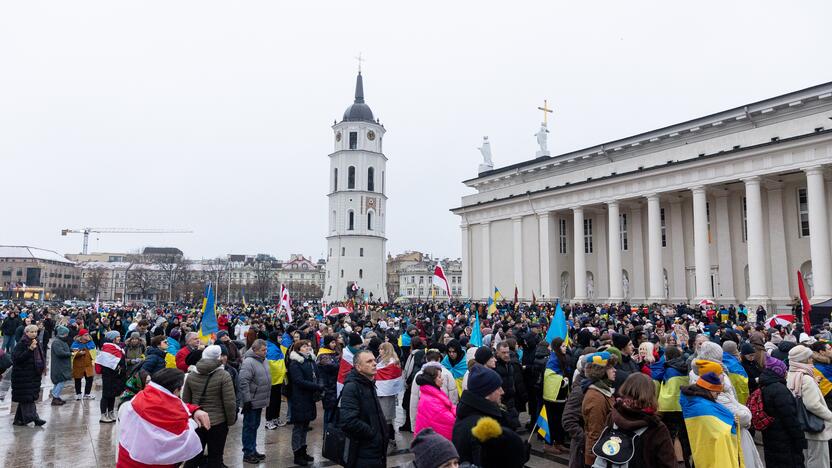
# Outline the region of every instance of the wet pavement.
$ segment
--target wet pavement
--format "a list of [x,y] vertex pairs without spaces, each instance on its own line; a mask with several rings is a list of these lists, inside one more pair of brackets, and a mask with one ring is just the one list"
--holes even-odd
[[[100,381],[98,375],[92,392],[98,399],[74,401],[74,389],[71,383],[64,388],[63,397],[67,402],[64,406],[50,406],[51,399],[44,399],[36,406],[40,417],[48,422],[40,428],[31,425],[24,427],[12,426],[12,420],[17,405],[10,402],[11,392],[0,404],[0,466],[7,468],[40,467],[66,467],[77,468],[115,467],[118,424],[103,424],[98,422],[100,415],[98,398],[101,394]],[[280,467],[292,467],[291,437],[292,425],[287,425],[273,430],[267,430],[262,426],[258,432],[258,450],[268,456],[257,466]],[[242,463],[241,437],[242,419],[229,429],[224,461],[227,466],[252,468],[256,465]],[[338,466],[320,456],[322,438],[321,423],[323,411],[319,408],[317,421],[313,422],[308,436],[309,454],[316,459],[310,466],[323,467]],[[396,437],[396,448],[391,450],[388,460],[388,467],[410,467],[413,457],[409,450],[412,433],[399,433]],[[527,467],[563,467],[569,462],[564,457],[552,457],[542,452],[541,442],[532,437],[532,455]],[[51,384],[47,376],[43,382],[43,395],[47,397]],[[0,396],[6,389],[9,382],[0,382]],[[401,424],[404,415],[398,414],[396,428]],[[287,406],[284,401],[282,408],[284,418]],[[521,436],[528,439],[529,434],[526,430]]]

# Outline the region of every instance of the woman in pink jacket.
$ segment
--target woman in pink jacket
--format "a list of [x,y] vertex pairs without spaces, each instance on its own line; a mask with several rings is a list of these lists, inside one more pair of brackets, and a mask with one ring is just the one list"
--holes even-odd
[[430,427],[436,432],[450,441],[452,437],[454,423],[456,418],[456,406],[451,403],[446,393],[441,389],[443,381],[441,369],[433,366],[425,366],[420,374],[416,379],[416,384],[420,386],[419,390],[420,394],[414,428],[414,433],[418,434],[423,428]]

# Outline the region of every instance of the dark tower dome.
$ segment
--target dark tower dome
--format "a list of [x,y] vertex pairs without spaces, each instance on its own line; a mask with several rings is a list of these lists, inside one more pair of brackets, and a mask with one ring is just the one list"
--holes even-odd
[[355,98],[354,103],[347,108],[343,116],[343,121],[362,121],[375,123],[372,111],[368,105],[364,102],[363,83],[361,72],[359,71],[357,78],[355,92]]

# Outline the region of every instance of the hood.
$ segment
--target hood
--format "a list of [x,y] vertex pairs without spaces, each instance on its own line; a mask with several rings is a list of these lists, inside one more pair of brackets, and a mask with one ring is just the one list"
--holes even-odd
[[676,370],[680,373],[684,375],[688,374],[688,369],[687,362],[683,355],[681,356],[665,362],[666,368],[672,368]]
[[620,402],[616,402],[610,414],[611,420],[620,428],[629,431],[634,431],[640,428],[650,425],[651,421],[651,415],[633,410],[624,406]]
[[215,359],[207,359],[203,358],[195,365],[196,369],[199,374],[207,375],[211,373],[217,369],[221,366],[220,361]]
[[765,367],[761,372],[761,373],[758,379],[759,385],[762,387],[777,383],[787,384],[785,378],[779,376],[771,370]]
[[305,356],[295,351],[292,351],[289,356],[291,360],[297,362],[301,364],[307,359],[312,359],[312,357],[310,356]]
[[251,357],[252,358],[256,359],[261,362],[265,360],[265,357],[261,357],[257,355],[253,352],[254,351],[250,349],[245,353],[244,357],[247,358]]
[[465,354],[460,343],[457,339],[453,339],[448,342],[447,347],[449,349],[454,348],[457,352],[457,360],[451,360],[448,355],[448,360],[454,365],[465,358]]
[[166,355],[166,352],[160,348],[156,347],[151,347],[147,349],[146,353],[149,355],[157,355],[163,357]]

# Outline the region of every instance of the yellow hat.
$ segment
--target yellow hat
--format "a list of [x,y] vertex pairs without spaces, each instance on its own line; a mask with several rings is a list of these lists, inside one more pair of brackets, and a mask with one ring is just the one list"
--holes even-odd
[[694,361],[694,363],[698,370],[697,374],[700,376],[704,375],[705,373],[712,372],[718,375],[722,375],[723,371],[722,365],[713,361],[699,359]]

